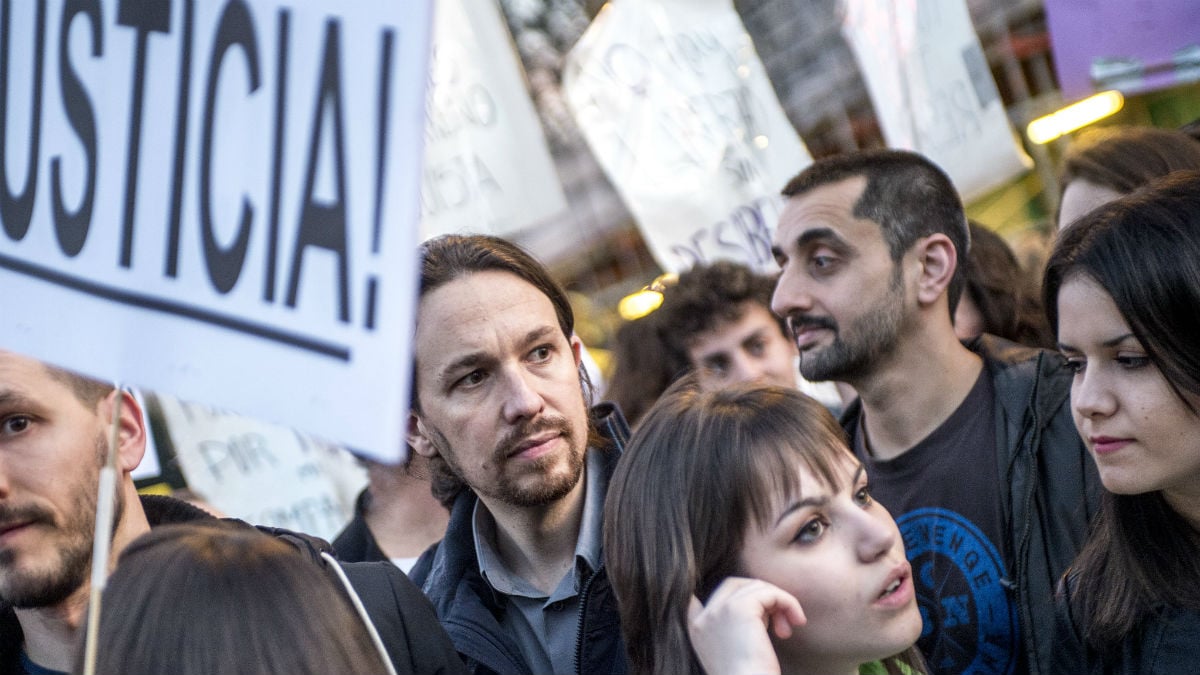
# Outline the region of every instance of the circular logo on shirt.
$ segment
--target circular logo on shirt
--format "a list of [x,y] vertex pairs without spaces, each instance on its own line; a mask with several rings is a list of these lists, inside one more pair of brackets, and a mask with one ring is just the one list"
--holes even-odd
[[1016,608],[1000,582],[1005,576],[1003,561],[993,543],[972,523],[953,511],[937,508],[921,508],[905,514],[897,520],[911,565],[918,603],[923,620],[923,630],[918,644],[934,672],[970,675],[1009,675],[1015,670],[1019,640]]

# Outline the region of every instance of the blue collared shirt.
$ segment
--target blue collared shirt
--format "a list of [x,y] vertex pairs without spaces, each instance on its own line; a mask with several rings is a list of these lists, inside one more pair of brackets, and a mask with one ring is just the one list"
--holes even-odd
[[514,638],[534,675],[564,675],[575,672],[575,646],[579,628],[578,597],[583,584],[599,567],[601,558],[604,497],[607,478],[599,463],[601,458],[597,452],[588,450],[584,474],[585,488],[583,514],[575,551],[575,565],[548,595],[512,572],[504,564],[496,547],[496,525],[493,517],[481,501],[477,502],[473,516],[473,530],[476,552],[482,576],[495,592],[506,597],[509,606],[500,621],[501,627]]

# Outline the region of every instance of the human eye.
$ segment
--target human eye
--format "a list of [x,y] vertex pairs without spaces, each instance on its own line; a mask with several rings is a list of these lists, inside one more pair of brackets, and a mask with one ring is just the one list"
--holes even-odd
[[33,421],[32,417],[22,414],[15,414],[7,417],[0,421],[0,433],[7,435],[12,435],[19,434],[25,431],[32,425]]
[[714,358],[703,361],[702,368],[709,374],[714,376],[721,377],[725,376],[728,370],[728,364],[726,360],[722,358]]
[[1066,356],[1066,368],[1071,372],[1077,375],[1082,373],[1086,365],[1086,359],[1081,356]]
[[1147,356],[1143,354],[1130,354],[1118,353],[1115,360],[1122,368],[1132,370],[1142,368],[1151,364],[1151,359]]
[[483,382],[486,378],[486,372],[482,369],[477,369],[469,372],[455,381],[453,385],[453,389],[469,389],[477,386]]
[[755,338],[747,343],[747,352],[754,356],[762,356],[765,351],[765,341],[760,338]]
[[839,261],[838,257],[834,255],[828,250],[821,249],[813,253],[809,256],[808,263],[810,270],[815,274],[827,274],[835,270]]
[[529,353],[530,360],[536,363],[542,363],[550,360],[553,353],[552,345],[546,344],[534,348]]
[[811,544],[817,542],[824,534],[828,527],[828,523],[821,517],[814,517],[803,524],[793,539],[794,543],[805,544]]
[[854,492],[854,500],[861,506],[868,506],[874,503],[869,484],[863,484]]

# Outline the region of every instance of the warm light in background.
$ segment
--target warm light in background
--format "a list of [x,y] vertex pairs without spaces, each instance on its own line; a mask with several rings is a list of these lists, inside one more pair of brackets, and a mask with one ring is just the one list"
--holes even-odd
[[622,319],[630,321],[646,316],[660,307],[663,301],[663,296],[661,292],[648,289],[644,289],[623,297],[618,305],[618,312]]
[[1113,114],[1123,108],[1124,98],[1120,92],[1114,90],[1099,93],[1063,108],[1055,112],[1032,121],[1027,128],[1027,137],[1035,144],[1044,144]]
[[625,321],[632,321],[643,317],[657,310],[663,304],[663,290],[677,282],[679,274],[671,273],[664,273],[655,278],[652,282],[638,291],[622,298],[618,305],[618,313]]

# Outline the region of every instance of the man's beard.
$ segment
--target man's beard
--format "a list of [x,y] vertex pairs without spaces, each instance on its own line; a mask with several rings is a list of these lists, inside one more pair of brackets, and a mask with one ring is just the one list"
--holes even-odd
[[[585,452],[575,446],[580,441],[564,417],[540,417],[535,420],[523,423],[508,434],[491,453],[491,462],[496,468],[495,482],[484,485],[466,474],[458,463],[456,454],[443,434],[435,428],[428,429],[431,442],[452,471],[464,481],[477,495],[522,508],[545,506],[563,498],[573,490],[582,476]],[[542,480],[531,486],[523,486],[506,473],[510,456],[523,441],[531,436],[548,430],[557,431],[569,448],[566,473],[555,472],[545,474]],[[531,463],[538,469],[545,470],[558,461],[557,456],[540,457]]]
[[[102,432],[95,443],[99,460],[97,471],[89,472],[73,487],[74,498],[70,512],[62,515],[66,522],[56,523],[53,514],[38,505],[18,505],[0,504],[0,523],[30,522],[31,526],[51,533],[57,540],[54,553],[59,557],[49,569],[23,571],[16,569],[20,556],[14,551],[0,549],[0,599],[17,608],[38,608],[55,606],[68,598],[86,582],[90,572],[97,501],[99,468],[103,464],[107,451],[107,440]],[[123,507],[123,495],[117,490],[113,529],[120,523]]]
[[904,317],[904,291],[898,265],[884,298],[860,317],[849,324],[843,333],[832,318],[797,315],[789,319],[789,325],[797,327],[806,325],[830,329],[835,338],[828,346],[800,352],[800,373],[810,381],[834,380],[851,382],[871,375],[880,358],[894,351]]

